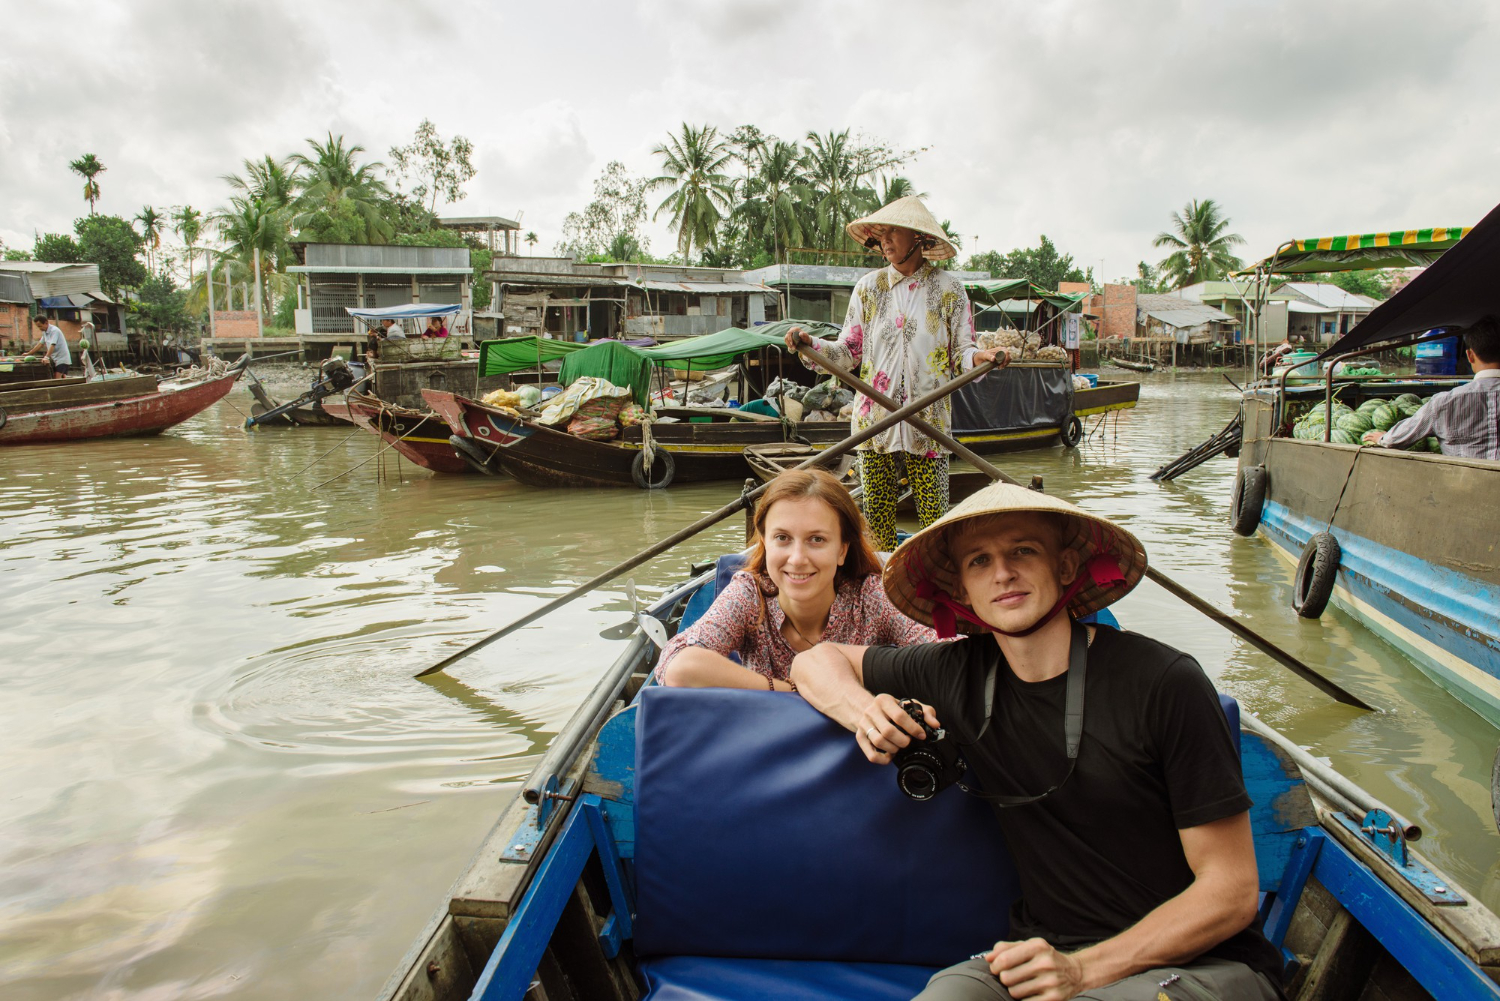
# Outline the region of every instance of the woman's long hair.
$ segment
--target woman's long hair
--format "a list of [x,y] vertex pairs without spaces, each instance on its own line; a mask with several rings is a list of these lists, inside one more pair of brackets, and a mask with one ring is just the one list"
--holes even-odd
[[773,505],[782,500],[818,499],[828,505],[838,516],[841,541],[849,546],[844,562],[835,574],[835,588],[847,581],[859,581],[871,574],[880,574],[882,566],[871,543],[865,520],[849,493],[828,471],[816,469],[783,471],[772,480],[768,490],[758,499],[753,518],[755,533],[752,550],[744,568],[760,580],[767,580],[764,534],[766,518]]

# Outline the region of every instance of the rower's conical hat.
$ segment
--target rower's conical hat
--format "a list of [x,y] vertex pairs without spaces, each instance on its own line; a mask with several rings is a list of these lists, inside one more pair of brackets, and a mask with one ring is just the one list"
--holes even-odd
[[928,260],[945,260],[957,256],[957,249],[918,196],[907,196],[894,201],[868,216],[852,221],[846,228],[849,235],[862,245],[870,238],[872,227],[879,226],[901,227],[932,237],[937,243],[922,252]]
[[[974,518],[1023,512],[1041,512],[1061,517],[1065,526],[1061,543],[1079,552],[1081,573],[1091,558],[1104,554],[1112,558],[1124,580],[1106,587],[1091,582],[1072,597],[1067,609],[1075,619],[1108,606],[1133,589],[1143,577],[1148,562],[1145,548],[1137,537],[1108,519],[1091,514],[1060,498],[1018,485],[998,482],[981,489],[951,509],[948,513],[901,544],[888,559],[883,574],[884,590],[897,609],[917,622],[933,626],[934,599],[921,593],[936,588],[955,598],[960,592],[958,567],[950,551],[957,525]],[[959,619],[956,624],[959,632],[980,632],[979,627]]]

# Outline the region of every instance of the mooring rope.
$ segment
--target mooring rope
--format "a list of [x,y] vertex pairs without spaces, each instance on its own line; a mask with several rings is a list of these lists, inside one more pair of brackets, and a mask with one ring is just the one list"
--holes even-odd
[[373,455],[346,470],[315,485],[310,489],[315,490],[358,469],[372,460],[377,458],[415,432],[434,415],[426,415],[410,430],[390,442]]

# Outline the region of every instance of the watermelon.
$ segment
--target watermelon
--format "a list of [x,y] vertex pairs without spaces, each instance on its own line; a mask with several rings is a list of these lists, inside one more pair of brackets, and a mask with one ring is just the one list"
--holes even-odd
[[1331,433],[1330,440],[1334,443],[1348,445],[1356,444],[1358,440],[1356,436],[1341,428],[1337,428]]
[[1398,410],[1400,411],[1402,419],[1410,418],[1416,415],[1421,409],[1420,404],[1413,405],[1407,404],[1397,404]]
[[1442,454],[1440,441],[1437,437],[1430,437],[1423,439],[1427,452]]
[[1357,409],[1358,412],[1368,414],[1372,413],[1379,406],[1383,405],[1384,401],[1377,398],[1371,398],[1362,402]]
[[1398,407],[1387,405],[1377,409],[1371,417],[1373,428],[1377,430],[1386,431],[1395,426],[1402,417]]
[[1335,422],[1335,427],[1349,432],[1356,436],[1372,429],[1373,425],[1371,419],[1365,415],[1356,413],[1342,417]]
[[1403,393],[1396,398],[1394,402],[1400,405],[1409,405],[1415,407],[1420,407],[1423,401],[1420,397],[1412,393]]

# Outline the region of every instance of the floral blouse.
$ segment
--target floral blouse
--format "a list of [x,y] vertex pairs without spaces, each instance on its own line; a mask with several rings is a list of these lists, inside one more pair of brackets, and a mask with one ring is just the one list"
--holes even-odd
[[[857,365],[860,377],[902,406],[972,367],[975,342],[972,308],[960,279],[926,261],[911,276],[903,276],[890,265],[867,274],[856,284],[838,342],[821,348],[830,360],[852,370]],[[856,447],[877,452],[908,452],[935,458],[947,451],[904,421]],[[855,395],[851,433],[858,433],[886,415],[886,411],[864,395]],[[951,397],[947,397],[919,413],[922,418],[941,431],[951,432]]]
[[[743,570],[737,571],[700,620],[673,638],[660,655],[656,680],[661,681],[665,667],[680,651],[696,645],[727,657],[738,653],[744,666],[766,676],[786,680],[795,653],[780,631],[786,615],[776,598],[776,585]],[[936,641],[935,631],[904,616],[889,601],[878,574],[870,574],[862,581],[846,581],[838,586],[822,640],[857,645],[907,645]]]

